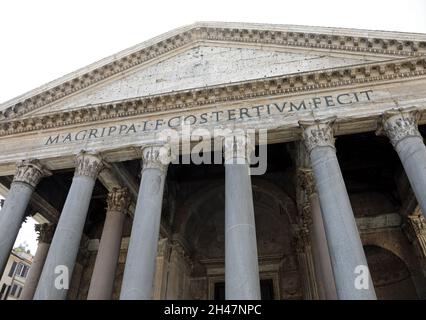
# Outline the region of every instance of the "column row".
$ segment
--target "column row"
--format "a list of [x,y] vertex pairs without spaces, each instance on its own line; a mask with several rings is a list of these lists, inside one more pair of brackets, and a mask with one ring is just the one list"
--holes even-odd
[[[315,213],[316,227],[322,222],[326,237],[316,236],[327,242],[327,250],[323,247],[316,249],[329,256],[338,299],[375,299],[374,287],[369,276],[368,284],[360,289],[355,285],[358,267],[367,267],[367,263],[346,189],[336,155],[333,131],[334,118],[299,122],[303,130],[303,139],[309,154],[316,188],[310,199],[312,209]],[[248,158],[248,152],[252,152],[253,144],[244,136],[233,136],[225,139],[225,263],[226,299],[260,299],[258,263],[253,203]],[[142,148],[143,167],[139,192],[134,216],[120,299],[151,299],[160,224],[163,193],[168,165],[171,159],[170,149],[164,144],[146,146]],[[93,154],[83,152],[76,157],[75,174],[49,249],[39,251],[48,251],[33,299],[65,299],[68,290],[67,283],[73,271],[92,193],[98,175],[104,166],[103,160]],[[417,127],[418,112],[414,109],[404,110],[399,109],[384,113],[382,130],[390,139],[401,160],[424,214],[426,209],[426,198],[423,191],[426,187],[426,148]],[[111,193],[108,198],[108,209],[89,292],[89,299],[110,299],[115,271],[119,253],[123,221],[129,205],[128,190],[120,189]],[[51,173],[34,160],[19,163],[6,202],[0,214],[0,272],[4,272],[4,267],[18,232],[32,193],[40,179]],[[41,266],[34,270],[34,277],[24,297],[32,296]]]
[[[76,170],[51,244],[41,239],[37,254],[23,298],[36,300],[57,299],[66,299],[70,278],[73,272],[93,189],[98,175],[104,166],[103,160],[93,154],[83,152],[76,157]],[[253,148],[253,144],[248,141],[246,136],[233,137],[225,141],[225,164],[227,192],[225,214],[226,225],[227,287],[227,299],[260,299],[260,292],[253,204],[248,163],[247,147]],[[120,299],[151,299],[161,215],[164,185],[168,165],[171,159],[170,148],[161,144],[143,147],[141,183],[134,216]],[[106,218],[88,294],[88,299],[110,299],[120,249],[123,221],[129,205],[129,195],[126,189],[117,189],[108,194],[108,206]],[[8,240],[8,246],[3,249],[4,257],[8,256],[11,250],[32,192],[41,178],[50,173],[42,168],[36,160],[20,164],[5,205],[0,216],[7,223],[0,225],[6,229],[13,222],[14,228],[1,240]],[[26,177],[26,181],[22,182],[22,177]]]

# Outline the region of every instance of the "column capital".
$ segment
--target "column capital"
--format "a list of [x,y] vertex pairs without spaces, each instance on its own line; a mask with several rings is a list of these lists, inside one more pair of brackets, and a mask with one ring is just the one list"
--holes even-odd
[[37,187],[36,186],[43,177],[51,175],[51,172],[43,168],[39,161],[34,159],[24,160],[17,164],[17,170],[13,180],[13,182],[20,182],[28,184],[34,188]]
[[50,244],[52,240],[55,231],[56,225],[49,223],[46,223],[42,224],[36,224],[35,226],[35,230],[38,235],[37,241],[38,240],[40,244],[41,243],[46,243]]
[[255,149],[254,143],[248,134],[237,133],[239,134],[233,134],[225,136],[223,140],[224,150],[224,155],[225,163],[228,164],[236,163],[237,164],[245,164],[249,163],[251,154]]
[[405,233],[410,241],[417,243],[417,249],[422,258],[426,257],[426,222],[424,217],[421,212],[419,213],[415,213],[406,217],[406,223],[402,226]]
[[154,168],[162,171],[166,171],[168,166],[172,159],[171,150],[169,144],[165,143],[157,143],[153,144],[146,145],[141,147],[142,151],[142,162],[143,168],[142,170]]
[[81,151],[76,157],[76,165],[75,172],[74,176],[86,176],[91,178],[96,179],[101,170],[103,169],[105,164],[101,158],[97,155],[86,151]]
[[336,117],[329,117],[327,118],[310,120],[306,121],[299,121],[299,125],[303,130],[302,137],[309,154],[314,148],[319,147],[330,147],[335,148],[334,143],[335,142],[334,135],[334,130],[333,128]]
[[425,235],[426,237],[426,222],[424,217],[421,213],[420,215],[411,215],[407,216],[407,220],[410,224],[412,227],[415,234],[416,235]]
[[107,199],[108,209],[107,207],[107,212],[118,212],[124,214],[126,214],[128,210],[130,203],[130,194],[127,188],[123,187],[121,188],[113,188],[111,192],[108,193]]
[[297,171],[297,177],[299,181],[300,185],[303,190],[305,190],[306,194],[308,197],[313,194],[316,193],[315,179],[314,177],[313,170],[308,168],[299,168]]
[[402,140],[407,137],[422,137],[418,129],[417,123],[420,115],[416,107],[411,107],[409,108],[398,108],[389,110],[384,112],[382,118],[382,126],[377,133],[380,134],[384,131],[384,132],[391,142],[394,147]]

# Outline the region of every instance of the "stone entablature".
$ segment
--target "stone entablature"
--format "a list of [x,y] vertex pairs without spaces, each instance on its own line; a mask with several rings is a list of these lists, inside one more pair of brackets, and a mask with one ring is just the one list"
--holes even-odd
[[323,71],[311,72],[229,84],[162,94],[95,105],[88,106],[82,106],[78,109],[53,113],[14,120],[14,117],[8,117],[0,118],[0,136],[8,135],[37,130],[41,130],[115,118],[119,118],[150,114],[160,112],[168,112],[193,109],[211,105],[250,100],[267,96],[273,97],[300,94],[353,85],[359,86],[368,83],[378,84],[384,81],[392,81],[418,77],[426,74],[426,58],[409,58],[395,61],[370,64],[359,66],[328,69]]
[[[192,26],[181,28],[105,59],[0,106],[0,142],[2,146],[0,157],[0,175],[14,174],[16,161],[30,157],[38,159],[50,170],[54,170],[74,167],[74,155],[83,150],[100,153],[106,162],[123,161],[140,158],[140,146],[158,142],[161,129],[180,129],[183,121],[189,121],[193,128],[225,128],[264,129],[268,131],[268,144],[300,140],[302,131],[298,122],[336,115],[334,136],[377,130],[380,126],[383,114],[396,107],[415,107],[419,114],[418,124],[426,124],[426,94],[424,90],[426,83],[426,36],[414,34],[286,26],[204,23],[198,23]],[[298,60],[309,55],[307,48],[330,57],[348,58],[346,65],[330,68],[318,61],[317,70],[260,78],[241,77],[249,80],[202,86],[201,82],[191,82],[194,88],[151,95],[131,96],[123,100],[113,100],[114,97],[128,96],[127,90],[121,95],[109,94],[103,103],[79,104],[92,96],[84,94],[89,90],[110,89],[103,84],[115,84],[120,78],[111,76],[118,73],[124,77],[134,71],[159,63],[156,57],[171,58],[199,44],[247,49],[247,44],[261,52],[297,52]],[[85,97],[82,101],[78,99],[80,93]],[[349,61],[360,61],[348,66]],[[90,86],[99,81],[99,86]]]

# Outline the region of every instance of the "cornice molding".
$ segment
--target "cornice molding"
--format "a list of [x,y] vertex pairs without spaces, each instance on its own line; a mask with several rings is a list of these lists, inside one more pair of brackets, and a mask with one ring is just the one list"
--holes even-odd
[[400,59],[384,62],[365,64],[347,67],[343,67],[283,76],[258,79],[254,80],[174,92],[135,98],[87,106],[83,106],[79,109],[58,112],[18,119],[8,118],[0,120],[0,137],[15,134],[61,127],[110,119],[136,116],[146,114],[176,110],[183,110],[222,103],[240,101],[269,96],[287,95],[297,93],[302,93],[359,84],[388,81],[417,77],[426,75],[426,57]]
[[319,33],[288,30],[289,31],[275,29],[271,30],[257,29],[238,27],[215,27],[196,24],[189,29],[159,40],[111,61],[91,68],[86,72],[81,73],[39,93],[30,96],[26,95],[22,100],[12,100],[10,105],[0,112],[0,119],[11,119],[51,103],[108,78],[188,44],[204,40],[235,43],[270,44],[286,47],[333,50],[348,52],[387,55],[398,57],[406,57],[421,56],[426,54],[426,41],[414,41],[398,39],[383,39],[358,35],[351,35],[348,30],[348,35]]

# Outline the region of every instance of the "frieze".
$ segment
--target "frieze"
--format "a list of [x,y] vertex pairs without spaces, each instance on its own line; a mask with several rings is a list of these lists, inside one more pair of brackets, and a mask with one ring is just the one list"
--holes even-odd
[[341,107],[350,105],[359,102],[368,102],[372,100],[374,95],[372,90],[342,93],[335,95],[328,95],[318,96],[301,100],[291,100],[263,105],[254,105],[226,110],[206,112],[199,114],[174,115],[167,118],[160,118],[152,120],[142,120],[138,122],[123,123],[118,125],[99,127],[95,127],[87,129],[59,134],[51,135],[44,138],[43,143],[46,146],[88,141],[113,136],[129,135],[144,132],[156,131],[164,129],[177,129],[184,123],[192,126],[216,124],[226,122],[244,121],[252,119],[257,119],[280,114],[287,114],[309,110],[334,107]]

